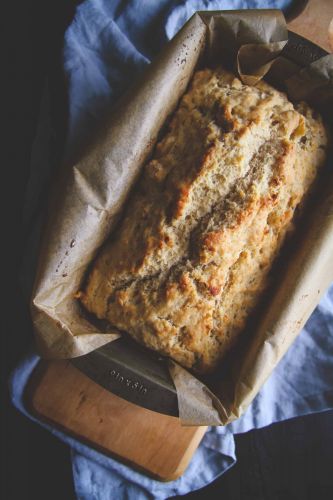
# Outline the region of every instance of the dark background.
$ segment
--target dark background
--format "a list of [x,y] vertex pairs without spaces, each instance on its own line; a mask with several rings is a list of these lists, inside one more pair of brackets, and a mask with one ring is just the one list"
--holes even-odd
[[[8,14],[2,13],[2,32],[5,51],[2,68],[2,82],[8,85],[2,93],[3,100],[2,113],[4,129],[2,176],[4,175],[1,213],[3,217],[2,232],[2,290],[1,379],[2,410],[1,441],[2,464],[1,471],[1,498],[6,500],[27,499],[68,500],[75,498],[73,484],[69,448],[49,433],[22,416],[10,403],[7,390],[8,375],[30,346],[32,335],[28,306],[18,280],[18,273],[24,253],[26,237],[23,231],[22,218],[24,195],[29,176],[31,149],[35,138],[42,93],[47,79],[50,85],[52,119],[58,132],[56,140],[60,150],[66,131],[66,88],[63,76],[61,55],[64,31],[73,17],[78,1],[63,0],[53,1],[41,1],[11,2]],[[222,498],[234,500],[307,499],[333,499],[333,411],[284,422],[238,436],[236,440],[238,463],[221,478],[201,491],[188,495],[189,498]],[[47,194],[47,189],[39,202],[42,210]]]

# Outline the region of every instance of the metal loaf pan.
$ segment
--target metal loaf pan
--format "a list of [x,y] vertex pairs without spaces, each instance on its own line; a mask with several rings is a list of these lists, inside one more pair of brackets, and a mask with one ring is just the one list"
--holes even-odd
[[[128,338],[123,337],[100,348],[86,355],[70,360],[76,367],[101,386],[115,394],[133,403],[157,412],[173,416],[178,416],[178,405],[176,391],[167,367],[167,360],[144,348]],[[305,66],[317,60],[327,54],[325,50],[306,39],[294,33],[289,31],[289,40],[283,51],[282,55],[301,66]]]

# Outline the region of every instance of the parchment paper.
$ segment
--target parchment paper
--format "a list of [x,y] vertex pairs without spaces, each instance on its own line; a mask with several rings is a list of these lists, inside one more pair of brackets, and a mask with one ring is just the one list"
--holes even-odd
[[[321,110],[333,109],[333,58],[330,54],[303,69],[294,64],[284,65],[282,50],[287,41],[288,34],[282,12],[275,10],[237,11],[203,12],[194,15],[151,65],[139,81],[114,110],[95,138],[73,165],[65,166],[54,190],[42,243],[38,269],[32,301],[32,313],[39,352],[45,358],[70,358],[85,354],[119,337],[119,333],[106,325],[98,323],[82,313],[75,296],[98,249],[110,235],[128,195],[143,165],[151,153],[162,125],[175,108],[197,66],[221,64],[236,71],[245,83],[253,85],[264,76],[272,77],[276,85],[288,91],[292,99],[305,98]],[[326,188],[321,190],[320,201],[302,230],[301,243],[294,249],[268,303],[247,335],[247,344],[222,367],[211,380],[200,380],[171,360],[169,366],[177,391],[181,422],[187,425],[218,425],[225,424],[240,416],[244,411],[299,332],[333,278],[333,183],[326,182]],[[280,70],[274,72],[274,63]]]

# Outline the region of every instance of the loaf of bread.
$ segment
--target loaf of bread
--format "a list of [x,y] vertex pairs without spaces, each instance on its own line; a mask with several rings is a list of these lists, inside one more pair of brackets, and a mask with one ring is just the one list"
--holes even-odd
[[182,365],[200,373],[213,370],[244,329],[248,316],[257,303],[267,282],[267,274],[286,234],[291,228],[294,211],[308,190],[325,158],[327,138],[321,119],[304,103],[294,106],[285,95],[264,82],[251,86],[245,85],[231,73],[220,69],[205,69],[195,73],[188,91],[183,97],[151,159],[146,165],[126,207],[120,226],[99,253],[80,295],[80,299],[88,311],[130,335],[142,344],[174,359]]

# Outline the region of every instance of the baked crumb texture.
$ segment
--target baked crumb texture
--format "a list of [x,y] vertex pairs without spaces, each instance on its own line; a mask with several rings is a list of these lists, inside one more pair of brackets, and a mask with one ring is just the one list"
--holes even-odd
[[238,337],[265,287],[267,274],[291,223],[295,209],[308,189],[325,157],[327,137],[321,120],[304,102],[294,108],[285,95],[262,81],[255,87],[244,85],[232,74],[223,70],[206,69],[195,73],[189,90],[183,97],[162,140],[157,144],[153,158],[146,166],[133,194],[126,207],[123,220],[119,228],[99,254],[80,298],[85,307],[99,318],[106,319],[118,329],[125,331],[142,344],[174,359],[184,366],[201,373],[212,371]]

